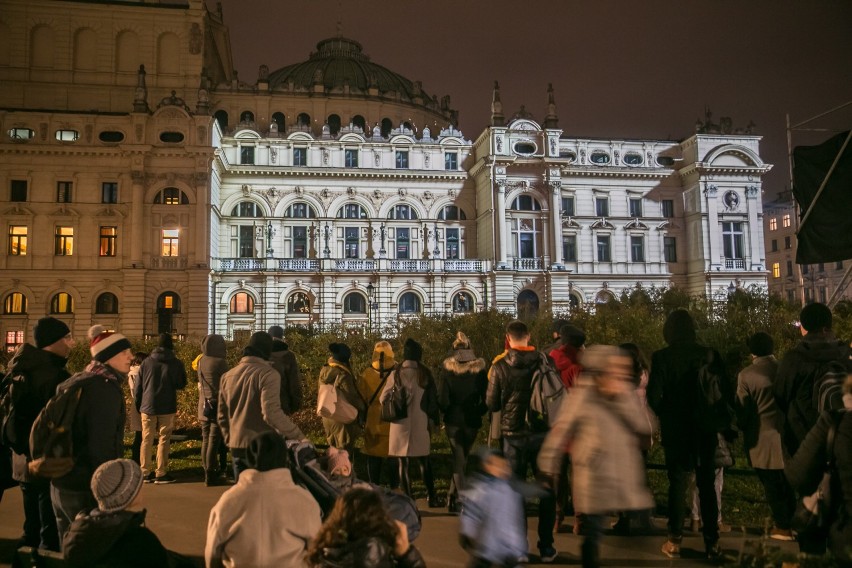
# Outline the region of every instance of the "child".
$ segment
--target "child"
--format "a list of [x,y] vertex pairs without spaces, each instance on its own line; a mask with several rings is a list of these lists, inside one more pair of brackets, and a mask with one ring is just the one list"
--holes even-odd
[[462,546],[471,556],[468,568],[513,568],[527,559],[527,539],[525,523],[524,499],[510,479],[511,469],[507,460],[493,450],[488,450],[481,462],[482,474],[474,478],[468,489],[461,491],[462,507],[460,518],[460,541]]

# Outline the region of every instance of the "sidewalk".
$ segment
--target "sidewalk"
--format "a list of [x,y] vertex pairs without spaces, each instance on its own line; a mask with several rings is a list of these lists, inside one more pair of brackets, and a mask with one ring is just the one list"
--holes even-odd
[[[185,482],[168,485],[143,485],[143,497],[148,511],[147,526],[156,533],[167,548],[194,559],[198,566],[203,566],[203,555],[209,511],[227,487],[207,487],[201,482]],[[602,558],[607,568],[624,567],[690,567],[711,565],[703,559],[703,542],[700,535],[687,534],[683,542],[683,558],[676,560],[667,559],[658,551],[665,540],[664,519],[655,519],[655,525],[661,528],[659,536],[633,537],[606,536],[603,541]],[[464,568],[467,558],[458,544],[458,521],[456,516],[447,514],[445,510],[425,508],[425,502],[421,501],[417,504],[422,507],[423,527],[420,537],[415,542],[430,568]],[[0,505],[0,567],[9,567],[15,543],[21,534],[23,513],[20,488],[12,488],[6,492]],[[557,534],[555,545],[560,554],[554,565],[579,565],[581,538],[568,532]],[[727,555],[735,558],[747,540],[755,540],[756,535],[735,531],[723,536],[721,543]],[[529,541],[534,548],[536,542],[536,518],[530,518]],[[772,541],[786,551],[795,552],[797,544]],[[537,566],[538,557],[532,553],[529,566]]]

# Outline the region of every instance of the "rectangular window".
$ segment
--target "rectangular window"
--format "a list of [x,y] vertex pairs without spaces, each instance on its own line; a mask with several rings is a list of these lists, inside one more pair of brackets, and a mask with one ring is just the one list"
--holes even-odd
[[562,197],[561,202],[562,209],[561,212],[562,216],[575,216],[575,200],[573,196],[569,196],[567,197]]
[[577,240],[576,235],[564,235],[562,241],[563,262],[577,262]]
[[771,252],[777,252],[778,250],[778,243],[777,239],[772,239],[771,242]]
[[7,353],[11,353],[15,352],[18,347],[24,343],[24,330],[8,330],[5,334],[5,350]]
[[644,237],[640,236],[630,236],[631,256],[631,262],[644,262]]
[[111,226],[100,226],[100,250],[99,252],[100,256],[116,256],[116,247],[117,227]]
[[255,249],[255,230],[254,226],[242,225],[239,228],[238,240],[239,252],[239,258],[253,258]]
[[818,272],[823,272],[825,271],[825,267],[824,263],[819,263],[817,269]]
[[359,164],[358,155],[358,149],[345,149],[345,167],[350,168],[357,168]]
[[777,219],[776,217],[772,217],[769,221],[769,231],[773,231],[777,230]]
[[776,262],[772,264],[772,273],[774,278],[780,278],[781,272],[780,267],[780,263]]
[[73,236],[74,232],[72,227],[55,227],[55,255],[60,256],[69,256],[73,255],[73,244],[74,238]]
[[26,202],[27,198],[28,182],[25,180],[11,180],[10,191],[10,202]]
[[793,263],[791,260],[787,260],[789,261],[786,261],[786,275],[789,276],[793,276]]
[[162,256],[167,257],[174,257],[178,256],[179,250],[179,229],[172,229],[166,230],[165,228],[162,232]]
[[605,217],[609,216],[609,208],[608,206],[609,202],[608,198],[604,197],[595,197],[595,206],[596,216],[601,217]]
[[634,218],[638,218],[643,216],[642,198],[629,198],[629,216]]
[[293,258],[307,258],[308,249],[307,242],[307,227],[303,226],[293,226]]
[[457,228],[445,228],[446,248],[446,252],[445,257],[448,259],[456,259],[460,258],[460,230]]
[[674,218],[674,201],[670,199],[663,199],[661,202],[662,217],[667,218]]
[[785,214],[782,218],[782,226],[786,228],[791,226],[791,215],[789,214]]
[[788,289],[786,292],[787,296],[787,300],[790,304],[795,302],[795,292],[793,289]]
[[664,261],[672,263],[677,262],[677,256],[676,237],[664,237],[664,244],[663,248],[664,256]]
[[345,253],[345,258],[359,258],[359,229],[356,227],[344,227]]
[[240,164],[251,165],[255,164],[255,148],[252,146],[242,146],[240,149]]
[[57,182],[57,195],[56,199],[57,203],[70,203],[72,200],[72,189],[73,183],[66,181]]
[[534,234],[530,232],[521,232],[519,235],[519,258],[535,258],[535,251]]
[[785,236],[784,241],[785,245],[785,249],[789,250],[790,249],[792,248],[791,237],[792,236]]
[[118,182],[102,182],[102,203],[109,204],[118,204]]
[[597,254],[599,262],[611,262],[611,237],[607,235],[598,235],[597,238]]
[[398,169],[409,169],[409,151],[403,151],[397,150],[395,160],[397,170]]
[[727,259],[740,259],[744,258],[744,244],[743,223],[739,222],[722,222],[722,230],[724,257]]
[[397,228],[395,233],[396,237],[396,259],[408,259],[410,254],[410,230],[407,228]]
[[293,166],[307,166],[307,148],[293,148]]
[[821,286],[818,291],[819,293],[819,302],[825,304],[827,303],[827,289],[825,286]]
[[28,226],[13,226],[15,225],[9,227],[9,254],[16,256],[23,256],[27,254],[27,250]]
[[444,156],[445,158],[445,170],[458,170],[458,153],[454,152],[446,152]]

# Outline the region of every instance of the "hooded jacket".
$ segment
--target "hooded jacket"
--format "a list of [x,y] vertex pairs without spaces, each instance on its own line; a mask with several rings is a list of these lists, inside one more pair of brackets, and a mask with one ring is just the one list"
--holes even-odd
[[142,363],[140,369],[140,379],[137,384],[134,398],[138,409],[142,413],[150,415],[164,415],[175,414],[177,410],[177,390],[183,389],[187,383],[186,372],[182,362],[176,358],[173,350],[161,347],[157,347]]
[[98,508],[87,514],[81,514],[74,520],[64,538],[62,547],[65,560],[70,567],[86,567],[98,565],[120,568],[125,567],[135,567],[168,566],[169,562],[166,550],[155,534],[144,526],[146,511],[133,512],[129,511],[120,511],[113,513],[103,513]]
[[386,381],[396,364],[392,354],[381,357],[381,351],[374,351],[371,365],[362,371],[357,385],[361,396],[368,405],[364,430],[364,445],[362,450],[364,454],[379,457],[387,457],[389,450],[390,423],[381,420],[381,412],[380,393],[376,390],[384,386],[382,380]]
[[281,378],[281,384],[280,397],[282,410],[289,415],[299,410],[303,405],[302,383],[295,354],[289,350],[288,344],[281,339],[273,338],[273,345],[270,360],[272,366],[279,374]]
[[438,371],[436,384],[441,385],[440,401],[444,415],[444,425],[449,426],[467,427],[477,429],[481,426],[481,420],[487,409],[485,402],[485,395],[488,387],[487,366],[484,359],[479,358],[469,361],[458,361],[454,354],[445,359]]
[[199,390],[198,419],[204,422],[208,420],[203,413],[205,397],[217,402],[221,377],[229,369],[226,360],[226,346],[224,337],[216,334],[209,334],[201,342],[202,353],[198,363]]
[[486,403],[490,411],[494,412],[501,411],[501,420],[500,424],[502,434],[509,436],[526,434],[530,433],[527,417],[532,392],[531,387],[532,376],[537,367],[544,359],[544,355],[531,348],[520,350],[512,348],[507,349],[505,356],[493,363],[489,375],[489,382],[486,397]]

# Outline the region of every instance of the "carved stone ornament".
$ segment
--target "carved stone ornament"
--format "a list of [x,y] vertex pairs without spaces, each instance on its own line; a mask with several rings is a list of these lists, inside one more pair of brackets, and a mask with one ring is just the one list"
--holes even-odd
[[456,197],[457,193],[455,189],[449,189],[448,192],[448,196],[452,198]]
[[372,191],[372,196],[373,200],[381,200],[382,196],[382,192],[378,189],[374,189],[373,193]]
[[503,151],[503,142],[502,137],[498,136],[496,139],[496,144],[497,152],[499,153]]
[[347,187],[346,192],[348,196],[353,197],[356,195],[356,191],[355,188],[350,186],[351,187]]
[[270,155],[272,165],[277,163],[278,153],[278,149],[274,146],[270,146]]
[[705,189],[705,192],[707,196],[712,198],[716,197],[718,189],[715,185],[707,185]]
[[422,196],[424,200],[429,201],[431,201],[434,197],[431,191],[425,191]]
[[244,183],[241,187],[241,191],[244,197],[248,197],[251,193],[251,189],[249,185],[245,184]]
[[730,190],[724,193],[723,200],[724,206],[727,211],[735,211],[738,209],[740,202],[740,197],[734,190]]
[[747,198],[751,199],[756,198],[759,196],[760,192],[759,188],[756,186],[747,186],[745,190],[745,191]]
[[398,194],[400,198],[405,199],[407,195],[407,192],[406,188],[399,188],[398,190]]
[[431,158],[429,153],[426,153],[424,157],[425,165],[426,169],[430,167],[430,164]]

